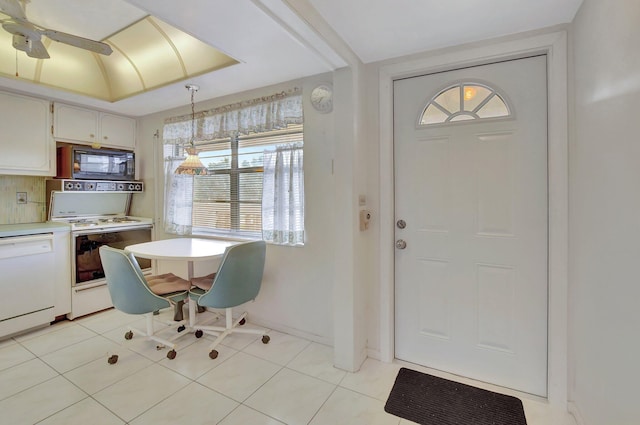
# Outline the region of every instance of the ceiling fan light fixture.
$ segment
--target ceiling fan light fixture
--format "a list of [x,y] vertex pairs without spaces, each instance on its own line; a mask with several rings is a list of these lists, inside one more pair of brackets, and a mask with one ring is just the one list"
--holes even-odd
[[207,169],[203,164],[199,158],[195,146],[195,113],[194,94],[199,90],[199,86],[192,84],[187,84],[185,87],[190,91],[191,99],[191,133],[190,144],[188,148],[186,148],[187,154],[186,158],[178,167],[173,174],[182,175],[207,175]]
[[12,41],[12,45],[15,49],[26,52],[30,51],[31,49],[30,45],[29,40],[26,36],[19,34],[13,34]]

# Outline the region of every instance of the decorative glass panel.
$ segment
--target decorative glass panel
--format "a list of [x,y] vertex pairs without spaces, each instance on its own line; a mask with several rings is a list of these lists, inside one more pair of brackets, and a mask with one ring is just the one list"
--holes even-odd
[[459,115],[457,115],[450,118],[449,121],[453,122],[462,121],[471,120],[475,119],[475,117],[471,115],[463,114]]
[[435,101],[444,108],[451,113],[454,113],[460,111],[460,104],[461,106],[460,98],[460,94],[459,87],[454,87],[447,90],[438,96]]
[[426,109],[423,115],[421,123],[422,124],[442,123],[448,118],[448,114],[444,112],[432,104],[426,108]]
[[432,98],[424,110],[419,121],[419,125],[426,125],[465,121],[490,118],[507,117],[511,115],[510,110],[503,98],[496,90],[482,84],[466,82],[447,87]]
[[508,116],[509,112],[505,103],[499,95],[495,94],[486,104],[485,106],[478,111],[478,116],[481,118],[492,118],[497,117]]
[[473,111],[486,99],[493,93],[486,88],[482,86],[476,85],[465,85],[463,90],[464,102],[464,111]]

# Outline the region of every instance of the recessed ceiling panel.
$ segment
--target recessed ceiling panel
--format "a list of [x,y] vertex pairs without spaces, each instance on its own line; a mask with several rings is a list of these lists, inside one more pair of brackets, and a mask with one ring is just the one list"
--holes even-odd
[[161,85],[167,81],[173,81],[183,77],[185,73],[181,64],[179,53],[174,48],[167,39],[149,19],[144,19],[114,35],[107,39],[108,43],[121,52],[131,61],[142,76],[145,87],[153,87]]
[[186,71],[190,75],[196,75],[213,70],[236,64],[239,62],[205,43],[187,34],[156,18],[149,17],[158,27],[171,41],[182,57]]
[[114,49],[113,53],[109,56],[109,60],[100,60],[103,65],[106,78],[109,81],[111,89],[111,100],[114,101],[134,95],[145,91],[145,87],[143,84],[142,78],[135,66],[123,53],[116,49]]
[[[113,47],[113,53],[108,56],[98,54],[76,47],[42,38],[50,59],[34,59],[12,47],[12,35],[0,28],[0,75],[15,78],[112,102],[219,69],[238,63],[234,59],[193,37],[151,16],[147,16],[102,41]],[[16,77],[16,57],[18,73]]]
[[39,61],[39,69],[34,78],[34,82],[40,83],[50,86],[60,87],[72,91],[103,99],[111,98],[109,83],[106,79],[100,63],[97,61],[94,53],[61,43],[52,42],[45,44],[52,58],[56,57],[56,60],[47,59]]

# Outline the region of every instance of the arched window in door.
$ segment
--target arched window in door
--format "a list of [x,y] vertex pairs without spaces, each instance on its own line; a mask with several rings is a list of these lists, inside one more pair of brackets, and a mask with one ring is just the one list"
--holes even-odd
[[432,97],[420,116],[419,125],[429,125],[472,120],[507,117],[512,115],[511,111],[504,98],[497,90],[486,85],[474,82],[463,82],[448,86]]

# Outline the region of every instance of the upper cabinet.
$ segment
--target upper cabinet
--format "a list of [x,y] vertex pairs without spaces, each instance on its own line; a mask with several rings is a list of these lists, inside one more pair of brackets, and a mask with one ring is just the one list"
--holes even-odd
[[46,100],[24,96],[12,93],[0,92],[0,147],[2,154],[0,158],[0,174],[51,176],[55,175],[55,144],[52,139],[50,130],[51,126],[50,102]]
[[136,128],[136,121],[130,118],[58,103],[54,104],[54,120],[53,133],[56,140],[75,143],[96,144],[106,147],[114,147],[132,150],[135,148]]

